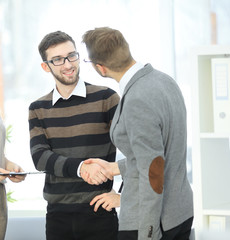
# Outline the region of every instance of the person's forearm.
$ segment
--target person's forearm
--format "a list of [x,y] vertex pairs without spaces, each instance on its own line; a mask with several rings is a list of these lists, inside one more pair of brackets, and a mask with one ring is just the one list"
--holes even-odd
[[15,172],[22,172],[23,170],[19,165],[11,161],[6,158],[5,157],[6,161],[6,168],[4,168],[8,171],[13,172],[17,171]]
[[6,158],[5,157],[6,166],[5,164],[5,169],[9,171],[12,171],[15,165],[16,164],[12,162]]
[[113,177],[114,176],[120,175],[120,171],[118,165],[118,163],[116,162],[112,163],[111,164]]

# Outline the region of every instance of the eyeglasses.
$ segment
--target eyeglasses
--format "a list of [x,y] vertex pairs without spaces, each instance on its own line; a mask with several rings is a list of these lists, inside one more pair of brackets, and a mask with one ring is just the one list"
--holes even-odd
[[74,62],[78,60],[79,58],[79,53],[77,52],[69,54],[67,57],[60,57],[47,61],[43,61],[46,63],[51,63],[55,66],[57,66],[64,65],[66,60],[66,59],[70,62]]
[[85,59],[82,60],[86,63],[95,63],[93,61]]
[[102,65],[102,64],[95,62],[91,60],[84,59],[82,60],[86,63],[92,63],[96,65]]

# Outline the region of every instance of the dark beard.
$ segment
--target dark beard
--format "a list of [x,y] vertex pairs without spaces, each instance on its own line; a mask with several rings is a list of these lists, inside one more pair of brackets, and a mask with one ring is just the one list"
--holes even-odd
[[75,79],[73,79],[75,80],[71,82],[67,82],[62,78],[57,75],[54,74],[51,68],[50,69],[52,74],[55,78],[56,79],[61,83],[64,85],[69,86],[69,85],[73,85],[78,82],[79,78],[80,67],[79,69],[78,67],[78,72]]

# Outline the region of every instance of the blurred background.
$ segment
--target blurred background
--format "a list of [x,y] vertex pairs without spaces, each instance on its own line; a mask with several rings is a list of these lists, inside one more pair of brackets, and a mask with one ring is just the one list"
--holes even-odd
[[[230,44],[230,0],[224,0],[99,0],[0,0],[0,113],[4,118],[5,126],[12,126],[10,142],[6,143],[6,155],[9,159],[18,163],[27,171],[35,171],[30,154],[29,143],[28,108],[31,102],[51,91],[54,86],[54,81],[51,75],[43,71],[41,67],[41,60],[38,50],[38,45],[43,37],[50,32],[60,30],[66,32],[74,38],[81,58],[81,69],[80,74],[84,81],[95,84],[108,86],[119,92],[118,85],[114,80],[101,78],[90,65],[82,61],[86,56],[85,48],[81,41],[84,32],[95,27],[107,26],[118,29],[122,32],[129,43],[134,59],[145,64],[149,62],[153,67],[166,73],[173,77],[179,85],[184,96],[187,108],[188,124],[188,176],[192,185],[191,167],[192,163],[191,150],[192,146],[191,107],[192,102],[191,95],[191,87],[193,83],[191,77],[191,51],[195,46],[216,44],[225,45]],[[29,175],[24,183],[16,184],[7,183],[7,191],[13,191],[12,197],[18,200],[13,203],[9,203],[9,211],[27,211],[27,214],[44,214],[46,203],[43,199],[42,192],[44,181],[44,175]],[[115,182],[115,188],[119,187],[120,180],[118,177]],[[123,157],[118,152],[118,158]]]

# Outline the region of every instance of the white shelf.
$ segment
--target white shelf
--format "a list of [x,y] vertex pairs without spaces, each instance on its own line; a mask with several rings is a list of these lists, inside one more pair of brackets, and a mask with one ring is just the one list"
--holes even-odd
[[224,138],[229,139],[230,137],[230,133],[200,133],[200,138],[207,139],[216,139],[220,138],[219,139],[223,138],[226,139]]
[[212,206],[211,208],[207,209],[203,209],[203,215],[212,216],[210,215],[226,216],[230,216],[230,202],[227,202],[227,203],[220,205]]
[[[192,54],[192,77],[193,89],[192,93],[193,97],[193,141],[192,150],[194,202],[194,211],[195,215],[194,220],[194,225],[196,234],[196,238],[201,232],[209,229],[209,216],[221,216],[229,218],[230,216],[230,193],[229,189],[230,177],[230,132],[215,132],[214,127],[215,123],[214,118],[214,114],[212,76],[212,69],[211,58],[221,58],[230,57],[230,46],[206,46],[193,49]],[[226,230],[230,230],[229,225],[226,225]]]

